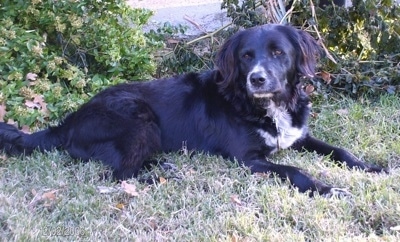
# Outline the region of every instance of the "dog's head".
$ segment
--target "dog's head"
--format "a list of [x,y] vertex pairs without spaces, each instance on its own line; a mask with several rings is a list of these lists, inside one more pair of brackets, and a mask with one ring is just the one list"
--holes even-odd
[[314,75],[314,71],[317,59],[321,50],[317,42],[307,33],[289,26],[283,25],[270,24],[252,28],[238,32],[226,41],[222,47],[217,57],[216,64],[223,79],[219,84],[222,90],[229,91],[226,89],[246,89],[247,95],[253,98],[264,98],[269,99],[277,95],[279,96],[290,88],[296,86],[299,81],[299,76],[305,76],[310,77]]

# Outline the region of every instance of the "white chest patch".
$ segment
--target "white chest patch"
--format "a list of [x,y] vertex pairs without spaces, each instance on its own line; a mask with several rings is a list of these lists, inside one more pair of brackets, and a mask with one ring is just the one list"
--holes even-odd
[[275,137],[266,131],[261,129],[258,130],[258,132],[264,139],[267,146],[275,148],[272,152],[276,152],[280,149],[285,149],[291,146],[297,140],[302,137],[305,131],[306,131],[306,127],[299,128],[293,127],[292,122],[291,116],[287,111],[285,107],[280,106],[276,106],[276,104],[271,101],[271,103],[267,108],[267,116],[273,119],[275,125],[277,130],[277,136]]

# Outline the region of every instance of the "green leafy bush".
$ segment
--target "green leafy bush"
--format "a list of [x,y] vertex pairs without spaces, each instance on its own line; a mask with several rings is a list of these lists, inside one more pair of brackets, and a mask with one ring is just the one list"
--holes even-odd
[[[295,26],[299,26],[317,37],[317,31],[321,37],[322,41],[333,56],[337,63],[327,60],[323,62],[320,68],[322,75],[319,81],[314,81],[315,86],[322,86],[320,81],[322,78],[328,85],[324,87],[341,91],[351,95],[356,95],[387,92],[391,93],[400,92],[400,22],[398,18],[400,11],[399,5],[392,0],[353,0],[353,6],[349,8],[340,7],[331,5],[323,8],[312,7],[309,0],[295,1],[293,12],[288,14],[286,21]],[[228,16],[232,18],[235,24],[246,28],[276,20],[277,16],[283,17],[286,13],[285,8],[275,4],[283,1],[277,1],[249,0],[245,1],[229,0],[224,0],[222,7],[227,9]],[[319,1],[313,1],[316,7]]]
[[162,46],[162,42],[144,34],[142,28],[151,15],[151,11],[140,9],[133,9],[126,5],[124,0],[111,1],[107,0],[59,1],[53,0],[11,1],[5,0],[0,3],[0,75],[0,118],[8,121],[17,120],[19,125],[39,125],[60,117],[67,112],[74,110],[91,96],[110,85],[130,80],[138,80],[146,78],[155,71],[155,65],[153,59],[153,53]]

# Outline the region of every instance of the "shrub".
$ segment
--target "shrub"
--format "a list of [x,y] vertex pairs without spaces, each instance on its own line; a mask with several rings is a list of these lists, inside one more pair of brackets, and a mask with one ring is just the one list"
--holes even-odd
[[[18,125],[39,125],[60,117],[66,112],[74,110],[91,96],[110,85],[130,80],[138,80],[146,78],[156,70],[152,55],[163,43],[144,34],[142,28],[151,15],[151,11],[140,9],[133,9],[126,5],[124,0],[111,1],[107,0],[60,1],[50,0],[14,1],[5,0],[0,3],[0,13],[2,17],[0,21],[0,119],[11,121],[18,118]],[[4,116],[4,108],[7,112]]]

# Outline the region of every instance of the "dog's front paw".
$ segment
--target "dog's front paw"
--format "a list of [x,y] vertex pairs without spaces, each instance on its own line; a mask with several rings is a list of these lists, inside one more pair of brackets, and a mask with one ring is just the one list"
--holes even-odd
[[348,190],[344,188],[340,188],[332,187],[325,193],[321,196],[329,198],[332,197],[346,198],[353,197],[353,194],[348,191]]
[[389,168],[385,168],[375,165],[368,164],[365,168],[365,172],[381,173],[381,172],[385,173],[389,173]]

